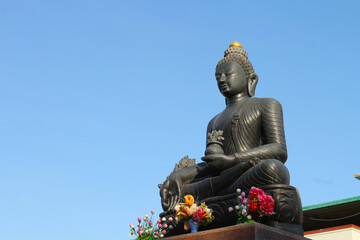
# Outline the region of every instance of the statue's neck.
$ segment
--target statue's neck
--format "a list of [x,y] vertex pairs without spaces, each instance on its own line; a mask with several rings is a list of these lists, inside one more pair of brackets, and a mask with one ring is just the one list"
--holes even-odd
[[250,97],[247,93],[243,94],[245,93],[240,93],[236,95],[229,98],[226,98],[226,105],[232,104],[233,103],[240,102],[244,100],[249,99]]

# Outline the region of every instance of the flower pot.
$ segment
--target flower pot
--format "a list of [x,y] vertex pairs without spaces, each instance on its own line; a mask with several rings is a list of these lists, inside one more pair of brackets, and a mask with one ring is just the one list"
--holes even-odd
[[200,226],[200,222],[196,221],[195,222],[192,218],[191,220],[190,218],[189,223],[191,229],[191,233],[199,232],[198,231],[198,227]]

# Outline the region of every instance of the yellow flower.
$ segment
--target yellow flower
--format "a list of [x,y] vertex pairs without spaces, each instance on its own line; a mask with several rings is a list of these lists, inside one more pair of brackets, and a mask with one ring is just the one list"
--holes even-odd
[[185,199],[185,204],[190,207],[194,204],[194,199],[192,195],[187,195],[183,198]]
[[206,205],[205,202],[202,202],[201,205],[202,208],[205,209],[208,207]]

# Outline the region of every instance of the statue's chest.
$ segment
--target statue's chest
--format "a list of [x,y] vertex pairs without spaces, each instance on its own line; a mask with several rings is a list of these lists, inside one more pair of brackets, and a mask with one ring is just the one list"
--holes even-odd
[[241,131],[241,126],[248,125],[255,129],[260,127],[261,115],[259,110],[254,106],[250,104],[244,105],[240,105],[235,105],[227,108],[217,116],[212,125],[212,130],[222,130],[224,135],[225,136],[231,133],[231,128],[235,127],[231,125],[237,124],[236,130]]
[[224,111],[217,115],[217,116],[213,123],[212,129],[215,130],[220,130],[224,131],[224,133],[230,128],[231,122],[235,115],[236,116],[240,116],[241,114],[242,109],[242,105],[234,105],[236,106],[227,107]]

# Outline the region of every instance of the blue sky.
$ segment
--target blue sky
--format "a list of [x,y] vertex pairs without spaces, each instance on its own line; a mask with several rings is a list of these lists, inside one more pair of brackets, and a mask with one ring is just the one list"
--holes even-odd
[[291,174],[291,184],[299,189],[304,206],[351,197],[359,195],[360,183],[352,175],[360,172],[358,145],[360,115],[359,110],[360,22],[359,1],[244,1],[76,1],[4,1],[0,2],[0,149],[0,240],[128,239],[129,224],[152,209],[159,213],[161,208],[157,184],[163,182],[176,163],[186,155],[199,161],[205,151],[205,134],[208,121],[224,108],[224,99],[218,92],[214,75],[215,66],[230,43],[236,40],[242,43],[260,79],[255,96],[277,98],[283,105],[289,159],[286,164]]

